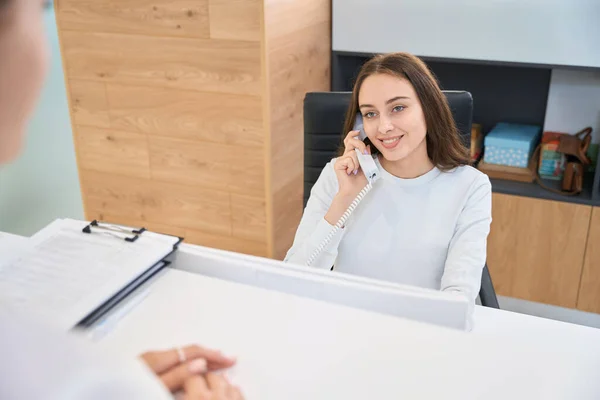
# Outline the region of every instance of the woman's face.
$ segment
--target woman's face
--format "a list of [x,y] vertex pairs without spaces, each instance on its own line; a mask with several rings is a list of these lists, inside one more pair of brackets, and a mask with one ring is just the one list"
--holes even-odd
[[374,74],[365,79],[360,89],[358,99],[360,112],[363,116],[363,122],[366,135],[387,161],[400,161],[417,152],[427,155],[425,138],[427,130],[424,114],[418,97],[412,86],[407,80],[386,74]]
[[44,0],[0,0],[0,164],[10,161],[18,154],[27,126],[30,115],[33,111],[43,83],[48,63],[48,50],[46,45],[43,18]]

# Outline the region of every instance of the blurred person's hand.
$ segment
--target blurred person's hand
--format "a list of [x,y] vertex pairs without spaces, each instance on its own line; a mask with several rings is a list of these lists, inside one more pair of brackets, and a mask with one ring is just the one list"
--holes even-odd
[[183,400],[245,400],[238,387],[232,385],[229,381],[223,374],[215,373],[208,373],[204,376],[198,375],[193,376],[187,379],[184,384],[184,393]]
[[[145,363],[159,378],[166,387],[173,393],[181,390],[189,379],[193,378],[188,385],[197,394],[203,390],[202,381],[210,389],[214,386],[209,382],[213,381],[217,388],[225,387],[227,393],[231,392],[229,384],[223,386],[223,378],[213,372],[231,367],[235,364],[235,360],[224,355],[220,352],[195,345],[189,345],[184,347],[161,351],[151,351],[143,353],[140,357]],[[241,399],[241,397],[200,397],[196,396],[191,399],[228,399]]]

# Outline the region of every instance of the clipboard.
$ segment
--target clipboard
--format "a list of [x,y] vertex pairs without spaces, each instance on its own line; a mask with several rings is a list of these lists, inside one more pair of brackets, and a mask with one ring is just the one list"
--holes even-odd
[[[165,260],[176,251],[183,238],[178,236],[178,240],[173,246],[173,250],[162,259],[133,281],[77,323],[76,328],[88,328],[104,316],[146,282],[172,263]],[[144,232],[148,232],[145,227],[135,228],[122,225],[101,222],[97,220],[93,220],[86,226],[81,231],[87,234],[103,234],[112,236],[116,239],[122,239],[127,242],[132,243],[137,241]]]
[[108,300],[77,323],[76,327],[74,328],[85,329],[89,328],[106,315],[129,296],[136,292],[143,284],[151,279],[164,269],[170,265],[171,261],[161,260],[143,274]]
[[[125,240],[127,242],[133,243],[145,232],[147,232],[146,227],[136,228],[110,223],[104,223],[94,220],[82,229],[82,232],[88,234],[97,233],[110,235],[116,238]],[[185,238],[178,237],[179,240],[173,245],[174,252]],[[118,236],[123,235],[125,236]]]
[[134,228],[95,220],[90,222],[67,219],[55,221],[30,238],[30,249],[22,256],[0,269],[0,301],[18,312],[38,314],[45,319],[54,320],[59,327],[66,330],[89,327],[135,291],[142,285],[170,264],[166,259],[174,253],[182,242],[183,238],[150,231],[144,228]]

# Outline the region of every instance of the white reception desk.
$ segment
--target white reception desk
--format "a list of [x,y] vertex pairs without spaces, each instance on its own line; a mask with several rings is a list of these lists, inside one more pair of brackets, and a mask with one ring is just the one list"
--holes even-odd
[[[474,315],[474,329],[469,332],[392,316],[382,304],[348,306],[329,301],[315,300],[325,292],[315,292],[315,287],[301,282],[310,278],[296,277],[299,285],[293,286],[286,270],[257,279],[252,265],[270,265],[276,262],[183,244],[172,266],[140,289],[139,293],[115,310],[92,333],[99,346],[105,350],[133,356],[148,349],[170,347],[192,342],[214,347],[238,357],[239,363],[231,373],[232,379],[242,387],[248,399],[363,399],[367,398],[454,399],[504,399],[508,398],[579,399],[600,399],[600,330],[566,323],[477,306]],[[461,312],[451,304],[447,313]],[[382,308],[382,312],[366,311],[369,307]],[[417,295],[416,308],[424,305]],[[440,317],[441,325],[453,322]],[[322,287],[337,284],[324,282]]]
[[[419,289],[401,288],[393,291],[386,282],[357,284],[360,278],[340,276],[308,270],[303,274],[293,273],[272,261],[183,244],[172,265],[142,287],[90,330],[90,336],[102,350],[133,358],[143,351],[195,343],[217,348],[238,357],[238,365],[229,373],[233,380],[242,387],[247,399],[429,399],[596,399],[600,398],[600,330],[572,324],[476,306],[474,314],[474,329],[470,332],[438,325],[451,325],[461,320],[462,304],[451,300],[444,306],[444,296],[426,296]],[[416,317],[435,320],[436,325],[393,316],[411,311],[405,307],[412,302],[416,308],[432,306]],[[24,238],[0,233],[0,251],[22,246]],[[405,304],[400,308],[368,299],[381,286],[382,296]],[[449,314],[436,317],[432,310]],[[340,283],[346,278],[351,282],[346,286]],[[257,275],[259,268],[270,273]],[[315,299],[330,296],[327,302]]]

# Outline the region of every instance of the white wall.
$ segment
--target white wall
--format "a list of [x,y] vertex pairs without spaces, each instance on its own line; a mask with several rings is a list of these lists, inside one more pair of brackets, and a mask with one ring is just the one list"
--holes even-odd
[[15,163],[0,168],[0,231],[24,235],[30,235],[57,217],[83,218],[83,211],[74,150],[70,120],[54,15],[52,9],[45,12],[47,33],[51,48],[52,59],[50,72],[29,130],[25,148],[21,156]]
[[[574,71],[553,69],[552,74],[544,126],[544,131],[551,131],[575,133],[588,126],[593,128],[592,134],[595,142],[600,141],[600,70],[594,71]],[[600,38],[599,36],[597,53],[600,54]]]
[[376,53],[406,51],[422,56],[530,63],[600,67],[600,0],[333,0],[333,51]]

